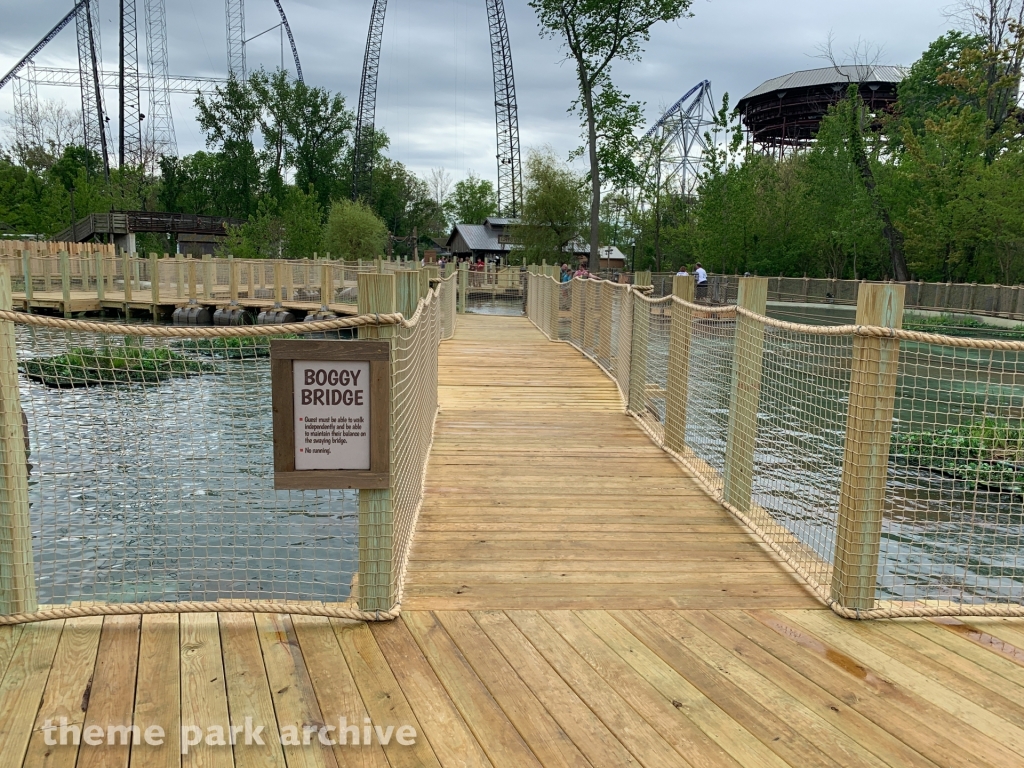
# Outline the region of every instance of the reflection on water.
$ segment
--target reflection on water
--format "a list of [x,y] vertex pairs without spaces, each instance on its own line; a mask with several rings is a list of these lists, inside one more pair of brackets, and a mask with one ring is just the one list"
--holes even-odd
[[[216,361],[217,373],[153,385],[54,390],[21,380],[21,399],[29,421],[31,446],[30,510],[40,603],[63,603],[73,600],[139,601],[143,600],[290,599],[341,601],[347,598],[357,552],[357,497],[353,491],[287,492],[274,491],[269,362],[265,359]],[[19,350],[25,355],[62,353],[70,346],[97,345],[98,338],[19,329]]]
[[481,294],[475,294],[471,292],[467,300],[467,313],[474,314],[505,316],[520,316],[524,314],[524,302],[522,298],[514,297],[493,296],[489,293]]

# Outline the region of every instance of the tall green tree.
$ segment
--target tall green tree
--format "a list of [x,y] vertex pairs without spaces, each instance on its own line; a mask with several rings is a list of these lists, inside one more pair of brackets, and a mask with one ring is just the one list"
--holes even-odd
[[452,223],[483,224],[485,219],[495,214],[497,210],[497,197],[495,187],[491,181],[477,177],[474,173],[470,172],[468,177],[456,183],[444,203],[444,210]]
[[571,111],[578,111],[584,121],[586,141],[585,152],[589,162],[591,189],[590,225],[590,266],[596,270],[599,266],[599,251],[602,181],[625,181],[633,172],[629,159],[636,146],[635,129],[642,123],[641,107],[615,87],[611,78],[611,65],[616,61],[638,61],[653,26],[659,22],[676,20],[689,10],[691,0],[532,0],[530,5],[536,13],[543,34],[560,39],[575,64],[580,98],[571,106]]
[[586,180],[558,161],[552,151],[533,151],[529,153],[526,161],[522,210],[520,222],[511,229],[527,262],[538,263],[545,258],[555,262],[571,259],[571,246],[582,239],[587,227],[587,199]]
[[349,260],[377,258],[383,254],[387,243],[388,231],[385,224],[370,207],[361,201],[353,201],[346,199],[339,199],[332,205],[325,228],[324,242],[326,248],[334,257]]

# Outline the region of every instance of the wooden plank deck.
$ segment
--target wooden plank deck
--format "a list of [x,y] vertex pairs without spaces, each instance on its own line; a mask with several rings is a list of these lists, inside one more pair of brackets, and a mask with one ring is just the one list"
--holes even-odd
[[[1024,766],[1024,623],[1010,620],[847,622],[820,608],[772,557],[708,500],[623,416],[612,384],[569,347],[547,343],[522,319],[466,317],[442,352],[442,411],[428,474],[429,488],[412,558],[403,618],[388,624],[244,614],[95,618],[0,629],[0,768],[51,766],[274,766],[449,767],[592,766],[691,767]],[[106,743],[108,726],[162,727],[169,735],[164,745]],[[60,732],[43,730],[63,717],[69,725],[99,727],[102,745],[59,745]],[[399,744],[397,727],[413,727],[416,744]],[[276,735],[295,731],[299,743],[282,745]],[[216,725],[239,743],[220,745]],[[246,725],[266,743],[245,743]],[[204,737],[181,755],[181,726],[188,742]]]

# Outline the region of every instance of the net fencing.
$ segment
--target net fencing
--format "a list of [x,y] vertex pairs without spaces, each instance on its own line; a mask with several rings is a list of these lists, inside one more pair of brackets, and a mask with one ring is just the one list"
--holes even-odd
[[[634,289],[594,280],[558,284],[546,276],[530,275],[529,317],[551,338],[566,341],[596,361],[618,385],[628,411],[653,438],[690,470],[703,487],[788,562],[824,602],[843,615],[860,618],[937,615],[1024,615],[1024,343],[952,337],[869,326],[809,326],[775,320],[734,305],[711,306],[669,297],[655,300]],[[548,312],[556,295],[569,309],[570,330],[553,334]]]
[[470,313],[496,315],[523,315],[524,306],[525,272],[518,266],[496,267],[492,264],[477,265],[483,268],[471,268],[466,270],[466,294],[465,303],[466,311]]
[[[59,319],[6,311],[0,314],[0,612],[6,624],[85,612],[159,612],[197,610],[272,610],[358,618],[394,616],[421,496],[437,404],[437,345],[455,332],[454,277],[433,287],[410,319],[396,314],[368,315],[303,324],[212,328],[127,325]],[[391,337],[391,487],[371,520],[361,490],[286,491],[274,489],[270,362],[270,341],[275,338],[346,339],[360,337]],[[389,575],[377,602],[360,592],[360,577],[369,572]]]

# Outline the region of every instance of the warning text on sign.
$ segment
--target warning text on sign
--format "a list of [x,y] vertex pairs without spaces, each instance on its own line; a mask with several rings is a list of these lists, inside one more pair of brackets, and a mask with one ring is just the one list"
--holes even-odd
[[336,362],[295,360],[293,364],[295,437],[295,469],[299,471],[310,470],[370,470],[370,423],[369,394],[370,362]]

